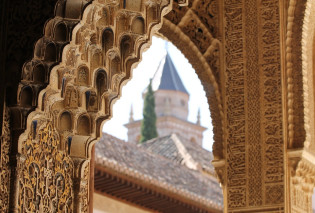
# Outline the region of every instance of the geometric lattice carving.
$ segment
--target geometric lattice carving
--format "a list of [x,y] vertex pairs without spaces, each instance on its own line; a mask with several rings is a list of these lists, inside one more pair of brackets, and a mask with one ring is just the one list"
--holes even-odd
[[73,212],[73,184],[72,179],[74,174],[73,163],[71,159],[65,151],[59,150],[60,144],[60,139],[58,133],[55,131],[51,122],[47,122],[42,128],[38,130],[37,123],[33,121],[32,131],[29,133],[28,138],[22,145],[22,152],[19,161],[18,170],[19,168],[19,189],[18,208],[19,212]]
[[225,39],[223,42],[225,47],[226,83],[226,91],[227,123],[227,142],[226,146],[227,156],[227,197],[232,199],[227,200],[228,210],[241,208],[247,211],[254,207],[276,205],[283,211],[284,195],[284,178],[283,159],[284,155],[282,129],[282,105],[281,70],[280,27],[279,1],[271,0],[258,2],[254,0],[242,1],[230,1],[226,0],[223,8],[225,17],[224,28]]
[[284,186],[282,185],[273,185],[271,186],[267,186],[266,189],[266,204],[280,204],[284,202]]

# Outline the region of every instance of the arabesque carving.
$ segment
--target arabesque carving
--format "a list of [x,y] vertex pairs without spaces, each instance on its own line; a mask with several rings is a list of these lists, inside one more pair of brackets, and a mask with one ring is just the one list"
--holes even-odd
[[61,144],[61,139],[59,134],[54,128],[52,123],[48,121],[41,123],[33,120],[32,129],[28,135],[27,140],[22,143],[21,151],[18,162],[19,177],[18,188],[19,195],[18,200],[18,212],[30,212],[34,213],[45,212],[73,212],[73,207],[74,203],[73,196],[74,194],[73,187],[74,167],[73,162],[66,150],[60,150]]
[[90,174],[89,170],[90,168],[89,163],[86,163],[84,166],[83,170],[82,168],[81,170],[83,174],[83,176],[80,183],[80,196],[81,204],[80,209],[82,213],[88,213],[89,211],[89,180]]
[[315,105],[314,90],[314,77],[315,49],[314,51],[315,27],[314,23],[315,19],[315,16],[313,12],[315,9],[315,1],[307,1],[306,3],[303,23],[302,42],[302,66],[303,82],[304,110],[304,114],[306,137],[304,143],[304,149],[308,150],[314,154],[315,154],[314,150],[315,146],[315,134],[314,130],[315,124],[315,115],[314,111]]
[[279,27],[280,23],[279,9],[280,5],[278,1],[272,0],[258,2],[249,0],[244,7],[243,2],[225,1],[224,7],[225,27],[226,74],[227,78],[226,84],[227,122],[227,185],[227,208],[231,210],[237,208],[247,211],[250,207],[261,206],[278,205],[280,210],[284,212],[284,174],[282,158],[284,154],[283,148],[281,111],[282,107],[281,90],[280,33]]
[[302,58],[303,57],[298,57],[302,52],[302,41],[301,43],[303,24],[303,20],[305,8],[305,4],[306,0],[299,1],[295,0],[290,0],[288,7],[287,29],[286,36],[286,70],[287,98],[287,112],[288,142],[288,148],[302,148],[304,144],[303,144],[306,138],[306,135],[304,127],[304,106],[303,101],[304,97],[303,90]]
[[[181,49],[183,53],[188,59],[193,66],[200,79],[205,91],[211,111],[211,116],[213,120],[214,141],[213,150],[214,158],[218,160],[224,158],[223,131],[223,116],[224,118],[221,88],[221,81],[224,79],[222,61],[222,42],[219,40],[220,36],[218,22],[218,5],[216,1],[209,1],[199,0],[197,1],[190,1],[187,7],[181,7],[177,4],[173,3],[173,8],[163,19],[163,23],[159,33],[168,39]],[[193,50],[194,54],[190,54]]]
[[3,120],[1,141],[0,142],[0,149],[1,147],[0,154],[0,169],[1,167],[0,174],[0,203],[1,209],[4,213],[9,211],[9,203],[10,185],[10,181],[11,173],[9,164],[10,162],[9,156],[10,150],[11,137],[10,122],[10,118],[9,109],[5,106],[4,111],[5,109]]
[[244,74],[245,67],[244,62],[244,46],[242,41],[243,39],[243,9],[242,2],[235,4],[230,1],[226,1],[225,4],[225,11],[224,11],[226,19],[225,28],[225,35],[226,39],[225,44],[227,62],[226,63],[226,73],[228,80],[226,83],[226,104],[227,111],[226,113],[230,115],[227,124],[227,133],[230,137],[227,138],[228,147],[227,148],[226,160],[229,165],[227,172],[227,181],[228,193],[227,191],[228,208],[246,207],[246,166],[245,143],[246,138],[245,133],[245,83]]
[[312,200],[313,190],[315,186],[315,165],[309,161],[308,157],[304,157],[297,161],[289,167],[291,171],[290,180],[290,188],[291,212],[296,213],[305,213],[312,212]]
[[[49,85],[42,91],[30,80],[34,78],[34,69],[28,67],[24,75],[25,80],[20,88],[20,102],[22,107],[33,107],[40,103],[37,109],[28,116],[26,132],[20,138],[19,144],[18,171],[18,211],[23,212],[78,212],[89,212],[90,201],[89,196],[89,164],[76,162],[83,162],[90,157],[91,143],[100,136],[101,123],[109,116],[112,101],[119,96],[122,82],[130,77],[131,65],[140,59],[140,49],[142,45],[150,41],[152,28],[159,23],[156,17],[149,23],[142,16],[148,8],[140,6],[142,1],[127,6],[141,11],[133,11],[125,10],[118,2],[97,0],[90,4],[85,10],[81,21],[74,29],[68,28],[65,22],[58,22],[50,21],[46,26],[46,37],[40,40],[35,47],[35,59],[47,61],[52,65],[60,60],[62,62],[42,77],[36,70],[36,82],[43,81]],[[169,1],[161,1],[158,7],[153,8],[160,18],[162,10],[169,5]],[[65,57],[61,60],[60,47],[69,39],[70,43],[62,49]],[[108,14],[109,20],[103,17],[104,13]],[[68,34],[71,30],[73,35],[71,40]],[[41,124],[44,119],[50,119],[45,124]],[[76,187],[74,183],[78,183],[80,187]],[[56,39],[57,43],[50,40]],[[71,158],[75,158],[74,163]]]
[[[91,146],[101,135],[100,129],[103,122],[111,116],[111,104],[119,97],[123,83],[130,78],[132,68],[139,62],[141,54],[147,47],[153,34],[164,36],[178,46],[191,62],[203,85],[208,98],[214,125],[214,164],[224,191],[226,212],[251,212],[258,209],[265,212],[285,212],[285,190],[292,190],[285,180],[285,140],[290,146],[294,138],[298,139],[296,147],[300,147],[303,138],[301,112],[292,105],[292,101],[301,103],[301,74],[288,69],[287,82],[283,80],[284,64],[291,68],[282,56],[285,40],[280,30],[285,26],[283,14],[288,12],[281,1],[273,0],[224,1],[206,0],[178,1],[156,0],[119,1],[109,0],[95,0],[90,2],[81,0],[79,4],[59,1],[56,8],[56,17],[48,22],[45,29],[45,36],[36,43],[33,60],[24,65],[22,79],[18,91],[18,105],[11,108],[13,116],[19,121],[15,128],[21,132],[27,127],[26,132],[19,138],[18,172],[18,207],[20,212],[62,211],[77,212],[89,212],[90,199],[89,188],[89,162]],[[306,147],[310,147],[313,135],[311,119],[305,117],[306,127]],[[301,163],[293,180],[301,181],[307,175]],[[311,92],[305,86],[304,93],[306,109],[313,102]],[[300,195],[305,193],[304,189],[293,186],[292,193]],[[304,196],[296,206],[300,207],[310,203]],[[287,55],[290,59],[292,45],[288,43]],[[72,6],[75,10],[64,10],[67,5]],[[297,93],[293,92],[292,86],[299,89]],[[287,111],[283,112],[287,102]],[[290,138],[286,138],[285,130]],[[306,78],[304,84],[309,84]],[[309,77],[307,73],[302,74]]]

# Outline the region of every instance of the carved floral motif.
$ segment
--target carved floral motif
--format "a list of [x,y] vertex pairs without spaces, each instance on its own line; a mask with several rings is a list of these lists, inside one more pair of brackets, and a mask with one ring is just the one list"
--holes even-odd
[[73,212],[73,162],[66,152],[59,150],[60,144],[60,139],[51,122],[48,122],[37,130],[37,124],[33,123],[33,130],[29,133],[28,138],[22,145],[22,152],[19,161],[19,179],[18,188],[19,186],[18,208],[19,212],[30,212],[34,213],[47,212]]
[[89,205],[89,177],[90,179],[89,171],[90,167],[88,162],[83,169],[83,176],[80,183],[80,192],[81,208],[80,208],[82,213],[88,213]]
[[215,37],[219,36],[218,35],[217,28],[218,30],[218,21],[217,16],[218,8],[217,1],[215,0],[199,0],[201,1],[196,1],[194,9],[194,11],[201,21],[208,29],[211,34]]
[[182,24],[181,26],[183,31],[195,44],[199,49],[201,53],[205,53],[210,44],[212,43],[213,39],[212,35],[206,30],[200,22],[198,17],[191,11],[189,11],[188,14],[189,18],[188,16],[189,21],[185,22],[185,25]]
[[292,208],[291,212],[295,213],[306,212],[304,213],[312,212],[312,196],[314,192],[315,182],[315,168],[314,163],[311,158],[308,160],[310,154],[306,154],[302,159],[298,158],[298,160],[292,164],[290,169],[293,171],[290,177],[291,181],[290,186],[291,195],[290,196]]
[[[226,0],[224,5],[225,13],[225,39],[226,71],[227,79],[226,84],[227,118],[227,171],[228,199],[228,208],[246,208],[265,205],[284,204],[284,188],[283,151],[283,143],[281,134],[282,128],[282,118],[280,54],[280,41],[279,28],[280,24],[279,11],[279,2],[275,0],[266,0],[259,2],[252,0],[246,1],[246,3]],[[247,193],[239,193],[246,189]]]
[[11,175],[9,163],[10,145],[11,140],[10,131],[10,122],[9,124],[10,118],[8,108],[5,108],[4,116],[3,120],[2,133],[0,144],[0,149],[1,147],[0,154],[0,203],[1,211],[4,212],[8,212],[9,210],[9,204],[10,184],[10,173]]
[[241,2],[235,4],[231,1],[227,0],[225,2],[225,35],[226,73],[227,77],[226,86],[226,95],[227,113],[230,117],[227,121],[227,152],[226,159],[228,166],[227,171],[227,184],[228,190],[227,195],[229,199],[227,204],[229,208],[246,207],[246,166],[245,143],[246,134],[245,127],[245,76],[243,33],[243,3]]

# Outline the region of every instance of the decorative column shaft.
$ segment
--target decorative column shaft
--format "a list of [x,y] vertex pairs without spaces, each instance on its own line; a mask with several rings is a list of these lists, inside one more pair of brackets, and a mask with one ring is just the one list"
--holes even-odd
[[225,210],[229,212],[251,212],[255,211],[272,212],[284,212],[284,171],[283,164],[284,152],[282,124],[282,107],[280,41],[280,2],[276,0],[242,0],[237,1],[225,0],[222,5],[224,17],[223,27],[224,33],[223,41],[225,50],[224,54],[226,79],[225,88],[226,138],[225,154],[226,158],[225,169]]

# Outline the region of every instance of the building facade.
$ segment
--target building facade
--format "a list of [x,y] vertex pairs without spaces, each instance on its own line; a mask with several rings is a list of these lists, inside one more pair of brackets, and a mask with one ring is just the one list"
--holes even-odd
[[91,212],[93,197],[93,178],[91,163],[93,146],[101,136],[101,124],[111,116],[111,104],[119,97],[123,83],[131,77],[131,69],[141,58],[141,54],[149,45],[152,34],[165,37],[180,49],[193,66],[204,87],[208,100],[214,127],[213,163],[223,189],[225,212],[311,212],[311,198],[315,182],[314,178],[315,134],[314,62],[315,0],[237,0],[93,0],[23,1],[1,0],[0,64],[1,128],[2,132],[1,143],[0,203],[3,212]]

